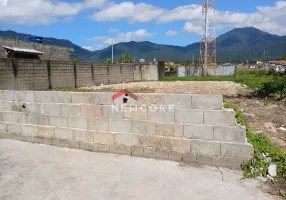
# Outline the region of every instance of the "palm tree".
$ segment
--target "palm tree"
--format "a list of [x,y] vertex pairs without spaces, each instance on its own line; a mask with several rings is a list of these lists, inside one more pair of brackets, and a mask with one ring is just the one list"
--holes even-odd
[[106,64],[111,64],[112,62],[113,61],[109,58],[108,57],[105,61]]
[[120,63],[132,63],[132,59],[126,52],[125,54],[121,56],[120,61]]

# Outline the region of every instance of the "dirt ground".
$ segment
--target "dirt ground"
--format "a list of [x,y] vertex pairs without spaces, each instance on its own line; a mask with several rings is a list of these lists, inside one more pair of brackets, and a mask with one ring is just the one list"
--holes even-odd
[[206,82],[198,81],[193,81],[189,82],[185,81],[177,81],[175,82],[137,82],[118,84],[98,86],[89,87],[84,89],[92,89],[96,90],[107,89],[133,89],[133,91],[137,89],[140,91],[144,90],[148,92],[148,90],[158,93],[182,93],[203,94],[207,94],[211,93],[212,94],[235,95],[239,92],[246,90],[241,84],[225,81],[227,82],[216,82],[210,81]]
[[247,87],[241,84],[232,82],[220,82],[210,81],[206,82],[198,81],[178,81],[174,82],[137,82],[120,84],[97,86],[89,88],[97,90],[106,89],[129,89],[133,91],[139,91],[162,93],[180,93],[203,94],[222,94],[227,99],[236,107],[243,111],[246,121],[254,132],[263,132],[269,137],[274,145],[286,151],[286,102],[266,104],[265,101],[254,98],[246,97],[248,92]]
[[252,131],[258,133],[262,132],[266,135],[271,139],[272,144],[280,148],[286,152],[286,101],[277,103],[268,103],[262,100],[259,100],[255,98],[250,98],[241,96],[243,97],[229,98],[226,99],[242,111],[245,118]]

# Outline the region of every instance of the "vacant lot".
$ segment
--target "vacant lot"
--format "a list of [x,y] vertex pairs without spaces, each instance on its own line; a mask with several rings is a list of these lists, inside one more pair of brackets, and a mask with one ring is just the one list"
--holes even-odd
[[[9,140],[0,140],[0,200],[21,200],[25,199],[30,200],[77,200],[81,199],[88,200],[142,200],[150,199],[155,200],[188,200],[192,199],[199,200],[207,200],[211,199],[216,200],[267,200],[276,199],[275,197],[263,192],[261,182],[254,180],[241,181],[241,173],[228,170],[209,167],[197,167],[183,166],[178,163],[169,161],[159,161],[151,159],[139,158],[109,154],[95,153],[79,150],[75,150]],[[269,189],[264,188],[266,192]]]

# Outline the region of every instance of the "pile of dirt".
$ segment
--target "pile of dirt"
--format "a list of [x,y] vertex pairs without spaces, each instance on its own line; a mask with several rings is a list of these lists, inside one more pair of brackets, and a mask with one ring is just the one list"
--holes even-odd
[[159,93],[178,93],[201,94],[221,94],[229,96],[235,95],[246,90],[242,85],[237,83],[225,81],[226,82],[221,82],[209,81],[205,82],[201,81],[193,81],[189,82],[185,81],[178,81],[174,82],[136,82],[119,84],[109,85],[96,86],[85,88],[84,89],[102,90],[103,89],[133,89],[137,89],[141,92],[143,88],[145,91],[149,91]]

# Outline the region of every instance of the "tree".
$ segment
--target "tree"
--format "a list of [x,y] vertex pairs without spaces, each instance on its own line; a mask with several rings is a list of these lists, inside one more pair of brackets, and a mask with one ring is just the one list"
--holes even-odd
[[132,63],[132,59],[127,53],[123,55],[122,55],[120,59],[120,63]]
[[286,60],[286,54],[282,56],[278,58],[276,59],[278,60]]
[[105,61],[106,64],[111,64],[112,62],[113,61],[109,58],[108,57]]

